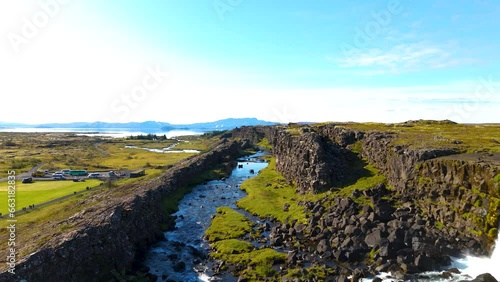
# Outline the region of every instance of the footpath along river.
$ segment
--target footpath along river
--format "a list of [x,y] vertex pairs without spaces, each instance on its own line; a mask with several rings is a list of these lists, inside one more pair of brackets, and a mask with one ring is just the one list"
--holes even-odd
[[192,191],[181,200],[179,206],[179,211],[173,215],[177,217],[175,230],[165,232],[165,240],[153,245],[146,257],[144,264],[150,268],[150,272],[158,277],[158,281],[212,281],[219,279],[225,281],[238,280],[229,276],[219,277],[212,277],[211,263],[206,260],[209,252],[209,245],[203,238],[204,232],[210,226],[211,218],[215,213],[218,207],[227,206],[237,209],[236,201],[246,196],[245,192],[239,189],[242,182],[257,175],[260,170],[267,167],[267,163],[259,159],[264,153],[259,153],[239,159],[238,164],[243,168],[236,167],[228,178],[221,180],[216,180],[195,186]]

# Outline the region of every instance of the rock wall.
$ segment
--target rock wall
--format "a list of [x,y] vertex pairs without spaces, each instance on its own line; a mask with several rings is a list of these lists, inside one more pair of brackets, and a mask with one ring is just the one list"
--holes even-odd
[[494,179],[499,170],[499,162],[478,161],[478,158],[470,158],[452,149],[438,149],[432,148],[416,149],[406,145],[393,145],[392,141],[396,138],[395,133],[374,131],[366,132],[350,129],[341,125],[329,124],[316,127],[303,126],[292,131],[284,127],[260,127],[251,129],[242,128],[237,132],[241,136],[250,135],[257,131],[259,135],[268,138],[277,161],[277,170],[297,185],[301,192],[315,192],[331,188],[349,176],[349,168],[346,161],[349,152],[357,146],[360,155],[381,170],[388,180],[388,185],[395,188],[394,196],[402,203],[413,202],[424,212],[427,223],[441,227],[445,237],[465,236],[464,241],[471,237],[488,251],[496,237],[500,214],[500,182]]
[[311,192],[315,193],[326,190],[343,182],[346,178],[348,166],[349,151],[343,148],[336,143],[325,137],[304,127],[299,134],[287,130],[280,127],[259,127],[253,128],[243,127],[235,132],[234,135],[243,138],[250,139],[249,135],[253,135],[255,131],[259,132],[259,138],[266,137],[272,147],[273,154],[276,158],[276,170],[281,173],[284,177],[295,184],[301,193],[306,193]]
[[250,140],[255,140],[250,136],[266,137],[272,147],[273,154],[276,158],[276,170],[282,174],[285,178],[296,185],[301,193],[313,192],[314,193],[326,190],[341,183],[345,178],[347,168],[346,153],[349,152],[327,138],[307,129],[299,134],[294,133],[280,127],[243,127],[233,132],[233,137],[244,138]]
[[[30,281],[109,281],[112,277],[111,270],[131,269],[135,259],[148,246],[162,237],[161,226],[165,221],[161,206],[162,199],[168,196],[170,192],[189,184],[190,180],[214,165],[225,163],[238,156],[242,143],[234,141],[223,141],[209,152],[183,161],[168,171],[162,176],[146,184],[138,186],[136,190],[128,191],[129,195],[115,201],[111,199],[100,207],[87,209],[75,215],[67,221],[78,228],[70,233],[52,240],[49,247],[45,247],[18,262],[15,277],[9,273],[0,273],[0,281],[19,281],[23,279]],[[97,197],[104,197],[98,193]]]
[[301,192],[305,193],[310,191],[314,193],[328,189],[342,182],[345,177],[347,166],[346,160],[341,147],[314,132],[306,132],[297,136],[291,134],[285,131],[278,131],[268,137],[273,147],[273,153],[276,158],[276,169],[287,179],[292,180]]
[[435,220],[447,226],[451,237],[458,233],[467,234],[478,238],[487,245],[491,245],[497,236],[498,220],[500,216],[500,183],[494,180],[499,171],[499,167],[490,163],[462,160],[467,155],[458,155],[427,160],[415,166],[415,177],[409,179],[406,185],[406,189],[400,189],[401,195],[411,198],[420,199],[420,207]]
[[471,158],[466,154],[461,154],[451,149],[414,149],[407,146],[395,146],[390,144],[391,134],[375,133],[368,133],[361,141],[363,145],[362,156],[374,164],[384,172],[390,185],[394,187],[402,201],[412,201],[418,204],[430,221],[446,227],[441,231],[448,232],[448,236],[455,236],[459,234],[476,239],[488,250],[494,242],[497,235],[498,220],[500,216],[500,207],[498,203],[500,198],[499,183],[494,181],[499,165],[494,162],[480,162],[479,157]]

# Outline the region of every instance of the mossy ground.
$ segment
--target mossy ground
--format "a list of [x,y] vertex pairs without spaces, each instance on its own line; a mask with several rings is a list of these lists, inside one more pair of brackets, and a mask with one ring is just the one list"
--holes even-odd
[[253,281],[257,281],[270,278],[275,277],[277,273],[273,266],[274,264],[285,261],[286,255],[269,248],[259,249],[255,248],[252,244],[240,239],[251,232],[254,224],[242,214],[228,207],[219,207],[215,216],[205,234],[206,238],[211,244],[213,251],[210,256],[215,259],[219,259],[224,261],[228,264],[245,269],[240,273],[235,273]]
[[[287,183],[282,175],[276,171],[275,157],[270,157],[269,165],[265,169],[261,170],[257,176],[242,183],[241,189],[247,192],[247,196],[237,202],[238,207],[262,218],[272,218],[282,222],[290,222],[294,220],[305,223],[307,217],[303,206],[298,205],[300,201],[316,201],[326,196],[327,198],[340,197],[351,197],[355,189],[356,190],[362,191],[373,187],[380,183],[386,183],[386,178],[373,166],[361,161],[363,173],[359,175],[357,179],[351,179],[348,184],[335,188],[331,190],[315,194],[299,194],[295,186]],[[369,199],[363,196],[359,196],[353,200],[361,204],[370,204]],[[290,206],[286,212],[283,207],[286,203]]]
[[239,238],[252,231],[253,223],[247,218],[242,214],[234,210],[229,207],[217,207],[217,213],[216,217],[212,221],[210,227],[206,231],[206,236],[207,240],[211,242],[215,242],[228,239]]
[[[414,148],[454,148],[462,152],[472,153],[477,151],[500,152],[500,124],[457,124],[444,121],[432,121],[422,120],[420,121],[388,124],[384,123],[336,123],[337,125],[367,132],[372,131],[389,132],[394,133],[393,145],[408,145]],[[325,123],[313,125],[316,126],[326,125]]]
[[266,150],[271,150],[272,148],[271,144],[270,144],[268,139],[266,138],[262,138],[262,140],[256,144],[257,146]]
[[[282,222],[296,220],[302,222],[306,222],[306,216],[303,207],[298,205],[298,201],[303,200],[320,199],[322,195],[300,195],[296,192],[296,188],[286,182],[283,176],[276,171],[275,157],[271,157],[268,167],[261,170],[257,176],[242,183],[241,187],[248,195],[237,202],[238,207],[262,218],[272,218]],[[288,211],[284,211],[283,207],[286,204],[290,205]]]

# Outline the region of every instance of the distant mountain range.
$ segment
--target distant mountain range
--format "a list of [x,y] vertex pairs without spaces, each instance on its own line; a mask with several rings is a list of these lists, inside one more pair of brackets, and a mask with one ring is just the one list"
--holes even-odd
[[150,133],[160,132],[174,130],[185,130],[200,131],[204,132],[218,130],[228,130],[243,126],[266,125],[271,125],[278,124],[275,122],[271,122],[255,119],[257,118],[230,118],[211,122],[187,124],[172,124],[165,122],[148,121],[142,122],[117,123],[97,122],[83,122],[61,123],[32,124],[12,123],[8,123],[0,122],[0,128],[41,128],[48,129],[52,128],[63,129],[71,129],[94,130],[98,131],[107,130],[117,130],[138,131]]

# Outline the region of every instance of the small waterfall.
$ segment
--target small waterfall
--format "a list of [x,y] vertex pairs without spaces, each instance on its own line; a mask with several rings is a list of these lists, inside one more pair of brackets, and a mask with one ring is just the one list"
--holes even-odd
[[500,281],[500,236],[497,236],[495,247],[491,256],[492,257],[475,257],[469,256],[463,259],[460,259],[455,261],[457,267],[462,271],[467,274],[474,278],[478,275],[485,273],[489,273],[493,275],[496,279]]
[[[496,242],[492,255],[489,257],[481,257],[467,256],[464,258],[460,258],[454,259],[451,267],[455,267],[460,270],[461,274],[453,277],[452,279],[445,279],[440,276],[441,271],[436,271],[424,273],[430,279],[421,279],[418,281],[441,282],[455,282],[474,279],[476,277],[481,274],[488,273],[494,276],[500,282],[500,236],[498,236]],[[382,273],[377,276],[385,282],[394,281],[391,277],[389,273]],[[372,281],[371,277],[360,280],[364,282]]]

